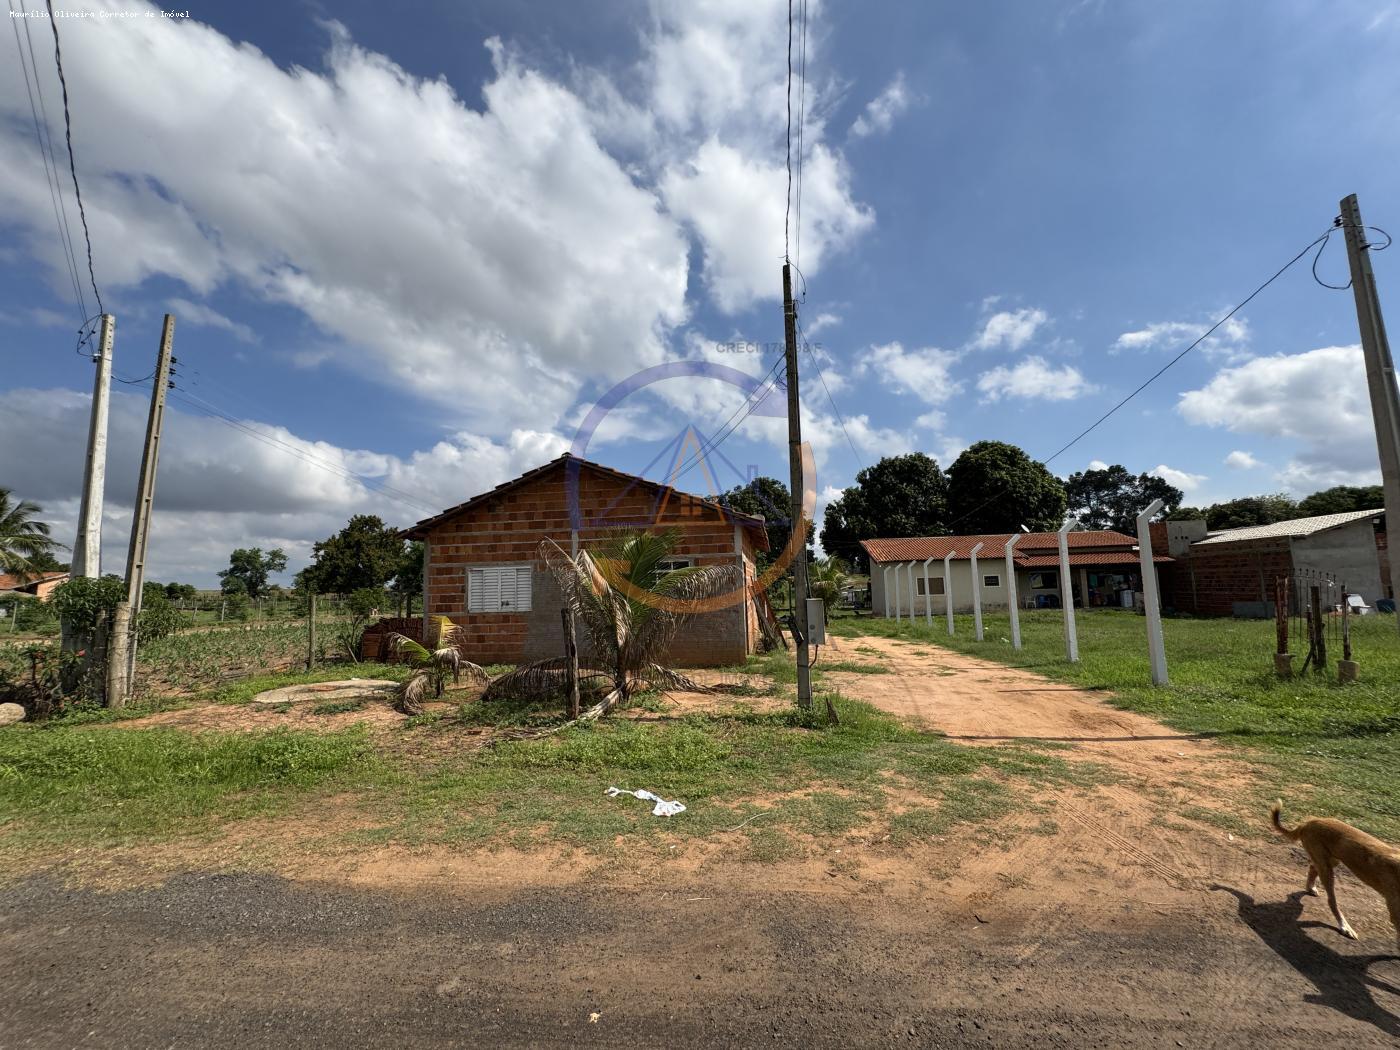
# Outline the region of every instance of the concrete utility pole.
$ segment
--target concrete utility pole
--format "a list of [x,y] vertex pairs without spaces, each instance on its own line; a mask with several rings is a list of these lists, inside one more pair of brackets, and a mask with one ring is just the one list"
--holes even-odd
[[[1353,193],[1342,200],[1340,205],[1368,386],[1381,466],[1387,535],[1400,534],[1400,462],[1400,396],[1371,264],[1370,245],[1366,239],[1357,196]],[[1390,564],[1391,596],[1400,600],[1400,556],[1391,555]],[[1395,619],[1400,629],[1400,613]]]
[[1013,549],[1022,534],[1012,534],[1005,543],[1005,562],[1006,582],[1012,646],[1014,650],[1019,650],[1023,647],[1019,620],[1018,599]]
[[881,569],[882,575],[882,581],[883,585],[882,589],[884,601],[884,615],[886,619],[890,618],[891,612],[891,598],[890,567],[886,566]]
[[981,601],[981,578],[979,574],[977,555],[983,549],[984,543],[978,542],[972,549],[970,553],[970,568],[971,574],[974,617],[974,630],[975,640],[980,641],[984,640],[984,634]]
[[944,566],[944,590],[947,633],[950,637],[955,634],[953,602],[953,591],[951,569],[951,562],[957,552],[950,550],[943,560]]
[[1147,628],[1147,638],[1153,685],[1169,685],[1160,610],[1160,597],[1153,553],[1150,526],[1151,519],[1164,507],[1164,501],[1157,499],[1141,512],[1136,519]]
[[900,567],[897,563],[894,567],[894,595],[895,617],[897,622],[902,619],[902,613],[900,599],[901,576]]
[[115,327],[113,315],[102,314],[98,350],[94,358],[96,372],[92,397],[83,492],[71,567],[71,576],[97,578],[101,575],[101,537],[107,451],[110,388]]
[[796,307],[792,295],[791,266],[785,261],[782,270],[784,306],[786,377],[789,444],[791,512],[793,533],[798,539],[798,547],[792,562],[794,589],[794,614],[798,636],[796,640],[797,700],[800,709],[810,710],[812,702],[810,678],[810,658],[806,601],[808,590],[803,494],[804,488],[798,373],[798,350],[796,328]]
[[173,346],[174,316],[167,313],[164,320],[153,385],[144,450],[139,477],[126,570],[126,600],[128,623],[127,631],[122,632],[120,619],[114,618],[114,628],[109,641],[108,660],[123,660],[126,673],[115,676],[117,687],[115,696],[111,689],[114,676],[109,673],[108,707],[123,707],[133,677],[138,640],[138,625],[159,454],[159,448]]
[[1074,609],[1073,584],[1070,569],[1067,538],[1068,533],[1078,527],[1078,520],[1069,516],[1058,531],[1058,544],[1061,598],[1067,659],[1071,663],[1079,663],[1079,656]]

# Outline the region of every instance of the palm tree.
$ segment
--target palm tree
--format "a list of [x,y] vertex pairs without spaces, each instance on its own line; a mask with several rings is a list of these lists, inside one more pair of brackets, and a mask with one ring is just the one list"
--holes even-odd
[[448,673],[452,676],[454,683],[459,682],[463,671],[484,682],[490,678],[482,667],[463,658],[459,645],[461,628],[454,625],[444,631],[438,643],[439,648],[432,650],[400,633],[389,634],[387,641],[391,652],[412,667],[412,674],[397,689],[394,701],[396,709],[410,716],[422,713],[422,703],[431,690],[433,697],[442,697]]
[[841,560],[833,556],[813,561],[809,569],[809,592],[812,597],[821,598],[828,614],[841,599],[848,583],[847,568]]
[[50,528],[47,523],[33,520],[33,516],[41,512],[41,508],[33,502],[13,500],[11,490],[0,488],[0,571],[19,576],[26,580],[37,571],[32,560],[59,549],[60,545],[50,537]]
[[[589,641],[592,657],[580,662],[581,678],[605,679],[611,690],[584,718],[598,717],[614,706],[625,704],[637,687],[664,687],[693,691],[709,691],[703,685],[658,663],[692,610],[690,604],[721,595],[736,585],[733,566],[665,568],[664,563],[673,554],[681,533],[674,529],[661,532],[623,531],[608,538],[595,552],[582,551],[571,557],[550,539],[541,544],[540,553],[559,585],[564,600]],[[504,697],[549,697],[562,691],[567,660],[554,658],[528,665],[493,681],[482,700]]]

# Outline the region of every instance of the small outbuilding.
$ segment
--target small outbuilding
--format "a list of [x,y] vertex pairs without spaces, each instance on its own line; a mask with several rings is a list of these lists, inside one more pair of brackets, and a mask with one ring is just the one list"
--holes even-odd
[[1171,605],[1179,611],[1206,616],[1272,616],[1277,580],[1304,573],[1332,579],[1340,591],[1329,598],[1329,604],[1341,601],[1340,589],[1359,595],[1372,607],[1381,598],[1395,598],[1389,585],[1388,543],[1383,508],[1300,518],[1271,524],[1210,532],[1202,520],[1173,521],[1153,524],[1154,546],[1166,549],[1173,557],[1170,586]]
[[[620,529],[677,529],[681,538],[667,567],[733,565],[736,576],[736,601],[716,610],[691,616],[670,647],[669,660],[679,666],[709,666],[742,663],[760,644],[759,616],[749,592],[756,577],[756,554],[769,548],[764,519],[733,511],[718,502],[567,454],[404,530],[404,537],[425,543],[424,608],[428,617],[446,616],[463,629],[465,652],[473,662],[514,664],[563,655],[562,599],[556,582],[539,555],[542,540],[552,540],[571,555]],[[586,638],[579,637],[581,655],[587,655]],[[374,645],[367,637],[366,652]]]

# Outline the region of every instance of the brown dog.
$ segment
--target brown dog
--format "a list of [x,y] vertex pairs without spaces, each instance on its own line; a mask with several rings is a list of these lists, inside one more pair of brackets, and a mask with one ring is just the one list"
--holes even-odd
[[1400,851],[1372,836],[1336,819],[1309,818],[1290,830],[1281,823],[1281,800],[1271,808],[1272,825],[1283,837],[1301,844],[1311,860],[1305,890],[1316,896],[1315,882],[1320,878],[1327,895],[1329,905],[1343,935],[1356,940],[1357,935],[1338,907],[1334,887],[1334,869],[1338,863],[1343,864],[1384,898],[1400,945]]

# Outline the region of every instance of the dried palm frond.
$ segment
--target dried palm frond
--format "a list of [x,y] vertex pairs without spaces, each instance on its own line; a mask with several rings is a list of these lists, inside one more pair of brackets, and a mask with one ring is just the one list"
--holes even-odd
[[[480,699],[485,702],[507,699],[541,701],[562,698],[567,690],[568,659],[560,657],[547,659],[526,665],[492,680]],[[609,669],[586,662],[580,664],[580,690],[586,692],[592,691],[599,680],[610,684],[611,676]]]
[[393,705],[399,711],[410,716],[421,714],[423,710],[423,703],[432,687],[432,680],[429,674],[420,672],[413,675],[401,684],[395,693]]

